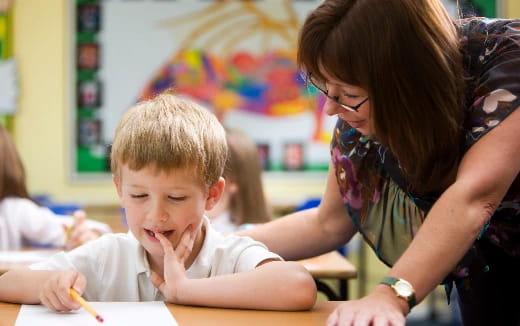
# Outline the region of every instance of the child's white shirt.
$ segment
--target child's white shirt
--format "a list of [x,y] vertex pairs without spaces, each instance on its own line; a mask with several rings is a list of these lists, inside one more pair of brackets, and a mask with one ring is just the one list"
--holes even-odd
[[[54,247],[60,247],[64,245],[64,240],[65,232],[63,226],[72,223],[72,217],[64,215],[57,215],[47,208],[40,206],[25,198],[9,197],[0,201],[0,250],[18,250],[30,244],[48,245]],[[103,233],[111,231],[108,225],[94,221],[87,221],[89,226]]]
[[[164,296],[153,285],[149,279],[150,269],[145,250],[129,231],[128,233],[108,234],[66,253],[62,252],[57,254],[45,261],[29,266],[34,270],[65,270],[72,269],[80,271],[87,278],[87,285],[83,295],[89,301],[165,301]],[[203,224],[206,230],[204,242],[199,254],[187,271],[188,278],[204,278],[252,270],[261,262],[268,259],[283,260],[280,256],[269,251],[265,245],[250,238],[231,235],[225,236],[213,229],[210,225],[209,221],[205,216]]]

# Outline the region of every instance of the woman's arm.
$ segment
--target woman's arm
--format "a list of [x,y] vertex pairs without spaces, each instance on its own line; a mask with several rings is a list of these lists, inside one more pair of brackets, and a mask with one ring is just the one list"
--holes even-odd
[[342,200],[336,180],[334,167],[330,163],[325,193],[319,207],[296,212],[250,229],[236,233],[242,236],[248,236],[267,245],[270,250],[280,255],[287,260],[296,260],[315,256],[336,249],[348,242],[357,230],[349,217]]
[[407,280],[414,286],[418,300],[422,300],[453,268],[468,250],[482,229],[494,213],[511,184],[518,175],[520,166],[520,110],[518,109],[505,120],[474,144],[464,157],[459,168],[456,182],[446,190],[432,208],[421,228],[409,247],[391,270],[389,274]]
[[[465,155],[459,167],[456,181],[440,197],[430,211],[420,229],[410,245],[390,271],[389,275],[409,281],[415,289],[417,301],[421,300],[440,283],[443,278],[452,270],[471,246],[482,229],[489,220],[513,181],[517,177],[520,167],[520,109],[516,111],[473,145]],[[370,294],[358,300],[348,301],[340,305],[329,317],[328,323],[332,325],[349,325],[359,321],[371,323],[377,321],[397,325],[405,325],[405,315],[409,312],[408,303],[395,295],[393,289],[386,285],[378,285]]]

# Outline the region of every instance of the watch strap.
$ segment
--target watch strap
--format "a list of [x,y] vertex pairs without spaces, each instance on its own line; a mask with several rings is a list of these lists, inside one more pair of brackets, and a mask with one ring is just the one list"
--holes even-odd
[[[384,284],[389,286],[392,287],[398,296],[404,299],[406,299],[410,310],[416,305],[416,301],[415,292],[413,288],[410,283],[402,279],[401,279],[394,277],[388,276],[383,278],[380,282],[380,284]],[[412,290],[412,294],[407,297],[406,297],[399,295],[393,286],[400,281],[404,281],[409,284]]]

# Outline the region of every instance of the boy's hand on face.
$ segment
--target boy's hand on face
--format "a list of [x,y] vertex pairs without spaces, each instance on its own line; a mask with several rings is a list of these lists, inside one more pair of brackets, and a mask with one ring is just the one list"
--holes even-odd
[[179,298],[179,289],[182,282],[188,280],[186,276],[185,260],[189,257],[193,247],[196,233],[191,231],[191,228],[187,228],[184,232],[175,250],[169,240],[161,234],[157,232],[156,236],[159,240],[163,248],[164,254],[164,279],[156,273],[152,272],[150,279],[156,288],[158,288],[165,297],[167,301],[173,303],[178,302]]
[[44,282],[39,295],[41,303],[54,311],[66,311],[75,310],[80,308],[80,304],[70,296],[70,288],[74,288],[81,296],[87,283],[85,276],[77,271],[71,270],[67,270],[65,271],[59,271],[46,281]]

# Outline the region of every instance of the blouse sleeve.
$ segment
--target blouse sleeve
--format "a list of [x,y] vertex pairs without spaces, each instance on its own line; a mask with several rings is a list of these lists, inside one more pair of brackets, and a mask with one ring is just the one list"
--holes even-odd
[[468,33],[469,40],[474,46],[469,49],[469,61],[473,63],[469,68],[469,76],[472,80],[473,87],[469,90],[469,105],[467,110],[466,127],[466,143],[468,147],[472,145],[502,121],[512,112],[520,106],[520,20],[500,20],[479,20],[470,25]]

